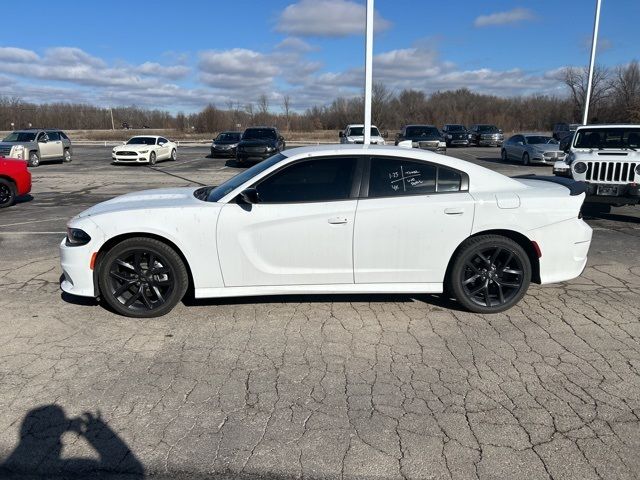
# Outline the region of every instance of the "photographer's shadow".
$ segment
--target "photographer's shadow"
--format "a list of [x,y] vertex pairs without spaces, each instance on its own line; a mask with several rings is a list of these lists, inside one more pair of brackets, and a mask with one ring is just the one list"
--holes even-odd
[[[116,474],[119,478],[134,479],[144,479],[144,468],[122,439],[97,415],[87,412],[76,418],[68,418],[62,408],[53,404],[32,409],[25,417],[22,423],[20,433],[20,441],[13,452],[0,464],[0,478],[10,478],[22,475],[54,477],[58,476],[89,477],[93,479],[109,478]],[[98,458],[61,458],[63,446],[62,435],[68,432],[77,434],[87,441],[97,454]]]

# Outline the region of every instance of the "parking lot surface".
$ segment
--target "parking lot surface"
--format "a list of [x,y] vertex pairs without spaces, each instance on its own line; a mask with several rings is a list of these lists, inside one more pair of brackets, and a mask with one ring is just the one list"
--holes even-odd
[[[150,188],[218,183],[241,170],[226,160],[206,158],[208,147],[180,147],[178,162],[161,162],[154,168],[110,165],[110,148],[78,147],[70,164],[45,164],[33,170],[33,197],[0,212],[0,472],[23,467],[32,473],[99,470],[124,474],[119,478],[428,478],[589,479],[639,478],[640,466],[640,208],[615,208],[612,213],[585,217],[595,231],[588,266],[581,278],[555,286],[533,286],[520,304],[506,313],[489,316],[466,313],[439,296],[303,296],[190,301],[160,319],[136,320],[116,316],[93,301],[60,295],[58,250],[68,219],[91,205],[123,193]],[[450,149],[448,153],[509,175],[529,173],[551,174],[550,167],[526,167],[501,162],[496,148]]]

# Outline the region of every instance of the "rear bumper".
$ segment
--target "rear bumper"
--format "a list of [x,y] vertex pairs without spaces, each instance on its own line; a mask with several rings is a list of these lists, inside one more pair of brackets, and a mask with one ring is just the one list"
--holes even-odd
[[587,263],[587,258],[592,236],[592,229],[583,220],[575,218],[533,230],[529,234],[529,238],[537,242],[542,254],[540,258],[540,279],[542,284],[556,283],[573,279],[580,276]]

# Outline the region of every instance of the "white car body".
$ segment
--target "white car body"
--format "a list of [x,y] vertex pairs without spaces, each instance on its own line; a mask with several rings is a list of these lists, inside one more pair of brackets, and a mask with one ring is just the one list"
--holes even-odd
[[[544,284],[568,280],[579,276],[586,265],[592,230],[578,215],[585,194],[571,195],[568,188],[546,181],[527,179],[517,180],[465,161],[415,149],[369,146],[329,146],[292,149],[282,153],[282,160],[230,191],[215,203],[194,198],[195,187],[143,191],[124,195],[91,207],[68,222],[68,228],[83,229],[92,239],[83,246],[69,246],[64,239],[60,246],[64,279],[61,286],[64,291],[74,295],[94,297],[99,294],[92,267],[107,242],[133,236],[151,236],[169,244],[184,258],[190,272],[196,298],[264,295],[269,294],[358,293],[441,293],[450,260],[459,245],[471,236],[481,233],[508,232],[535,247],[540,252],[534,281]],[[286,165],[300,160],[338,155],[422,161],[459,171],[469,176],[464,190],[426,195],[395,196],[380,198],[354,198],[342,201],[256,204],[250,208],[236,201],[242,191]]]
[[[364,129],[364,124],[350,124],[341,132],[340,141],[341,144],[363,144],[364,140],[364,135],[354,135],[353,129]],[[374,125],[371,126],[372,132],[378,131],[378,135],[372,135],[370,139],[371,144],[378,145],[385,145],[385,141],[383,137],[379,134],[379,129]]]
[[[112,153],[112,161],[115,163],[151,163],[151,154],[155,152],[155,157],[156,161],[172,159],[172,155],[177,151],[177,144],[161,136],[147,135],[134,136],[125,144],[113,148]],[[133,144],[128,142],[134,141],[142,138],[149,139],[153,139],[153,145],[141,144]]]

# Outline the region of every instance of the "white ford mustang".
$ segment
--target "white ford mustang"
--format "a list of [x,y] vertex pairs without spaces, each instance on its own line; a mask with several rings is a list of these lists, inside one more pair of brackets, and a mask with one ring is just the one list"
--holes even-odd
[[447,293],[472,312],[491,313],[506,310],[522,299],[531,281],[543,284],[568,280],[579,276],[586,265],[592,230],[579,216],[584,194],[578,183],[554,177],[514,179],[464,161],[416,149],[377,146],[347,145],[291,149],[273,156],[216,187],[163,189],[127,194],[96,205],[68,221],[68,236],[61,242],[62,289],[73,295],[100,297],[116,312],[137,318],[164,315],[180,301],[190,286],[196,298],[275,294],[358,293]]
[[153,165],[160,160],[177,160],[177,145],[164,137],[156,136],[134,136],[123,145],[115,147],[112,151],[112,159],[114,163],[145,163]]

